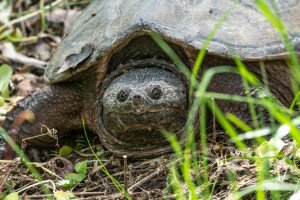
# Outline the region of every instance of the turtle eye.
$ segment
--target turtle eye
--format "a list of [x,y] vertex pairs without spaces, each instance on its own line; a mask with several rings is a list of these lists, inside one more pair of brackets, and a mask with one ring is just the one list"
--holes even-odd
[[160,87],[161,86],[154,86],[151,92],[150,97],[155,100],[156,100],[160,99],[162,95],[162,91]]
[[123,89],[121,89],[118,94],[117,97],[117,99],[121,102],[122,102],[126,101],[129,95],[129,91],[127,91]]

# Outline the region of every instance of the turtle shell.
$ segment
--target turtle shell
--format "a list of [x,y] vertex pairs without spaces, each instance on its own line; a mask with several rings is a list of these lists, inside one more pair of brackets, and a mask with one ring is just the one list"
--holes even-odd
[[[45,76],[46,82],[59,82],[70,78],[89,68],[107,56],[109,57],[116,48],[125,44],[133,38],[145,34],[150,30],[155,30],[164,39],[186,48],[201,49],[205,40],[216,25],[229,9],[230,13],[216,33],[207,48],[208,53],[224,57],[230,57],[237,54],[242,60],[253,60],[282,59],[287,55],[279,34],[252,2],[253,1],[243,0],[238,3],[233,0],[141,0],[94,0],[81,14],[77,19],[70,32],[64,39],[54,53],[46,69]],[[300,5],[299,0],[278,0],[278,13],[286,26],[291,42],[298,54],[300,51]]]

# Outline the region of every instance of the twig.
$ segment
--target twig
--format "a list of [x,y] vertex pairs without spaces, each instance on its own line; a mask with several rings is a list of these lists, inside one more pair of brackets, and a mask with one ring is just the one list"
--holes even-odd
[[61,180],[63,180],[63,178],[62,178],[54,173],[54,172],[51,171],[39,163],[33,162],[35,163],[31,163],[33,164],[37,167],[41,168],[42,170]]
[[[88,175],[90,178],[92,176],[100,170],[104,168],[102,167],[106,167],[113,159],[113,156],[112,156],[108,159],[110,160],[107,160],[105,164],[98,166],[96,166]],[[101,162],[103,162],[102,159]],[[98,160],[97,161],[98,163]]]
[[[22,143],[21,144],[22,149],[25,149],[27,146],[27,141],[30,140],[41,137],[46,136],[46,135],[54,139],[56,139],[56,147],[59,147],[58,141],[57,130],[53,128],[51,129],[46,126],[47,125],[42,125],[41,128],[41,134],[39,135],[28,137],[21,140]],[[43,133],[43,128],[45,128],[47,132]]]
[[47,180],[39,182],[38,182],[34,184],[21,188],[18,190],[15,191],[19,193],[24,191],[28,189],[36,186],[39,185],[47,183],[51,183],[53,188],[53,191],[57,190],[56,189],[54,182],[51,180]]
[[42,195],[27,195],[26,197],[29,199],[44,199],[48,197],[52,197],[55,195],[51,194],[42,194],[44,195],[40,194]]
[[152,179],[160,174],[162,170],[159,168],[158,167],[155,171],[139,181],[130,187],[128,190],[129,193],[133,193],[136,189],[144,183],[150,180],[151,179]]
[[26,20],[31,18],[35,16],[45,12],[45,11],[57,6],[58,5],[62,2],[64,1],[62,0],[58,0],[54,2],[36,11],[35,11],[23,16],[10,21],[0,27],[0,33],[8,27],[17,23],[19,23]]
[[124,165],[124,189],[126,192],[128,187],[127,176],[128,169],[127,160],[127,156],[125,155],[123,155]]
[[7,178],[8,178],[9,175],[11,175],[11,170],[10,170],[5,177],[1,180],[0,181],[0,192],[2,192],[2,188],[4,184],[5,183]]
[[94,196],[89,198],[89,197],[79,198],[76,200],[85,200],[92,199],[90,200],[95,199],[118,199],[122,198],[122,193],[117,193],[115,194],[108,195],[98,196]]
[[10,43],[6,42],[1,45],[0,48],[2,51],[2,57],[17,62],[36,67],[36,68],[44,70],[46,65],[47,65],[47,62],[23,55],[23,54],[17,52],[14,47],[12,43]]
[[[94,198],[98,197],[99,194],[102,198],[104,194],[105,196],[105,192],[74,192],[73,194],[76,196],[82,196],[87,197],[82,199],[86,199],[88,196],[92,196]],[[32,199],[42,199],[46,197],[53,197],[53,194],[49,195],[28,195],[27,198]],[[119,197],[121,195],[119,194],[114,194],[109,196],[115,197]]]
[[74,192],[73,194],[76,196],[90,196],[101,195],[105,195],[105,192]]
[[0,163],[11,163],[15,161],[12,160],[0,160]]

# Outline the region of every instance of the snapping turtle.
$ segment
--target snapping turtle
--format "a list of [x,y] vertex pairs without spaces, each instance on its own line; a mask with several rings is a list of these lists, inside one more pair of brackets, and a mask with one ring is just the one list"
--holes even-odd
[[[148,30],[154,30],[168,43],[187,66],[192,69],[199,50],[212,29],[228,8],[232,8],[231,13],[211,41],[207,49],[207,53],[198,76],[199,80],[206,69],[221,65],[232,65],[232,55],[238,55],[251,71],[261,78],[260,63],[264,62],[268,76],[269,87],[274,96],[284,105],[288,106],[294,97],[290,84],[288,66],[284,60],[287,54],[278,34],[253,4],[245,0],[239,3],[229,0],[216,1],[212,0],[129,0],[95,0],[81,13],[70,32],[64,39],[53,55],[46,69],[45,80],[48,86],[18,102],[17,106],[7,114],[4,128],[12,133],[18,131],[16,141],[20,143],[21,139],[40,134],[40,129],[43,125],[57,130],[58,137],[75,129],[79,128],[83,117],[86,122],[86,126],[92,131],[98,134],[103,145],[116,154],[137,157],[157,156],[170,150],[168,143],[161,134],[162,129],[173,131],[179,137],[183,136],[187,115],[187,111],[190,100],[188,96],[188,81],[177,69],[172,61],[148,35]],[[300,52],[300,3],[296,1],[284,1],[278,0],[278,11],[289,31],[290,38],[297,52]],[[209,91],[240,95],[245,93],[240,75],[232,73],[222,73],[215,76],[209,87]],[[246,105],[227,101],[216,102],[224,112],[230,112],[250,123],[251,119]],[[28,146],[47,146],[54,141],[49,135],[28,140]],[[30,110],[35,116],[34,121],[26,121],[16,128],[18,117],[25,110]]]

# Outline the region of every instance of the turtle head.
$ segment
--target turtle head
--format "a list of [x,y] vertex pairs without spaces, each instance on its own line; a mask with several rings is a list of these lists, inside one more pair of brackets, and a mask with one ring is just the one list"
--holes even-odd
[[162,130],[176,132],[182,128],[186,121],[186,114],[188,105],[187,96],[187,88],[183,80],[170,70],[164,69],[157,67],[144,67],[131,69],[114,78],[106,88],[102,97],[102,122],[105,130],[117,139],[134,147],[140,148],[139,146],[151,145],[158,146],[162,144],[162,140],[166,141],[160,131]]

